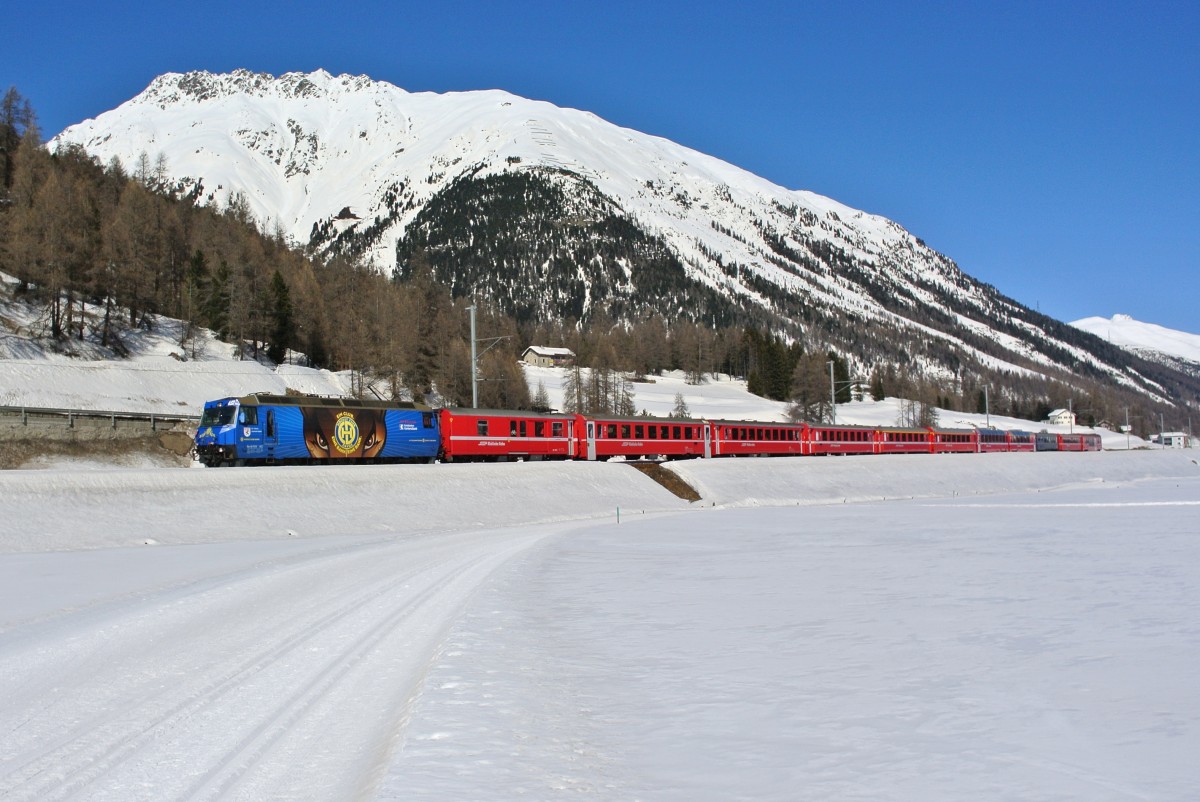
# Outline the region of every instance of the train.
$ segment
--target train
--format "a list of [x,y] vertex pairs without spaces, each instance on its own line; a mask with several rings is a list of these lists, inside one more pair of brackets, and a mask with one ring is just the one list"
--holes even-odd
[[643,459],[650,460],[760,456],[801,456],[1062,451],[1100,451],[1102,439],[1095,433],[1060,434],[989,429],[946,429],[931,427],[896,427],[598,415],[530,411],[427,407],[415,403],[258,393],[206,402],[195,437],[194,458],[209,467],[267,464],[339,464],[478,461]]

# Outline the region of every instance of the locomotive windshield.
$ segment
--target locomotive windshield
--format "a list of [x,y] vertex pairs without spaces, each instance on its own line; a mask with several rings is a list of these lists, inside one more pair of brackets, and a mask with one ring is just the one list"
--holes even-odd
[[221,426],[232,423],[236,406],[228,405],[230,406],[209,407],[204,410],[200,423],[200,427]]

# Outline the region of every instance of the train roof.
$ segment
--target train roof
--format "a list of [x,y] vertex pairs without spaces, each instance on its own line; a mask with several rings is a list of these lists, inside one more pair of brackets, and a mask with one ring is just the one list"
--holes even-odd
[[558,412],[542,412],[531,410],[513,410],[482,408],[450,407],[442,407],[452,415],[476,415],[533,418],[556,419],[574,419],[574,413]]
[[584,415],[585,419],[599,423],[621,423],[626,422],[631,423],[652,424],[656,423],[663,424],[672,423],[698,425],[703,424],[705,419],[697,418],[664,417],[652,416],[627,416],[589,413]]
[[261,405],[358,409],[397,409],[430,411],[432,406],[411,402],[376,399],[359,399],[334,396],[286,395],[267,393],[253,393],[236,399],[240,405],[254,404]]

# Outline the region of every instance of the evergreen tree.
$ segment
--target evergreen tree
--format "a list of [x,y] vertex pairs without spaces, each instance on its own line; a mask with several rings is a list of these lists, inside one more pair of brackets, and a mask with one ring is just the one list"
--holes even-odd
[[791,402],[786,413],[792,421],[801,421],[820,422],[829,420],[831,410],[825,357],[818,352],[801,357],[794,370],[791,388]]
[[691,413],[682,392],[677,392],[674,401],[674,406],[671,413],[671,417],[678,418],[691,418]]
[[538,385],[531,402],[531,410],[539,412],[550,412],[552,408],[548,392],[543,381],[539,380]]
[[296,337],[294,312],[288,286],[280,272],[276,270],[272,277],[270,288],[271,303],[269,341],[267,357],[278,365],[283,362]]

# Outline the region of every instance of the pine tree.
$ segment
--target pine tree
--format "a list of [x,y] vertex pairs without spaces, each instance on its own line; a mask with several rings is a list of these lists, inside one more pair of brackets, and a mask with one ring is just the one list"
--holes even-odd
[[288,351],[294,343],[296,334],[293,308],[288,287],[280,272],[276,270],[272,277],[270,288],[271,305],[270,314],[270,330],[268,335],[269,345],[267,349],[267,357],[278,365],[283,362]]
[[552,410],[549,395],[543,381],[539,380],[537,388],[531,402],[531,410],[546,413]]
[[791,389],[791,403],[787,411],[788,417],[795,422],[803,420],[814,422],[825,421],[829,419],[831,408],[825,357],[819,353],[804,355],[799,361],[793,373]]
[[691,418],[690,410],[682,393],[677,391],[674,401],[674,406],[671,413],[671,417],[678,418]]

